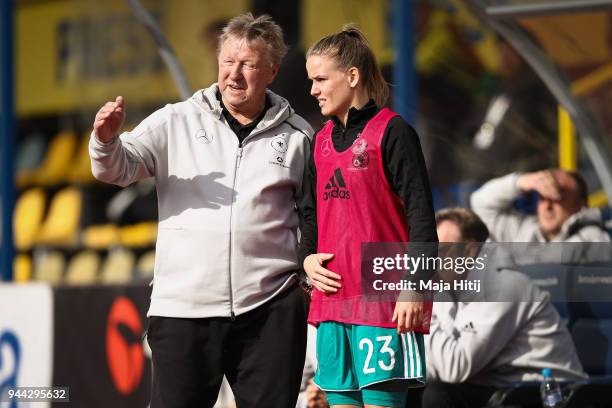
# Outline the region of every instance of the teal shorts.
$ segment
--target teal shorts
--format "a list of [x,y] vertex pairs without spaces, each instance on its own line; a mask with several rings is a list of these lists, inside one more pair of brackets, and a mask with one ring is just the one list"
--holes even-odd
[[[317,352],[318,366],[313,381],[333,399],[342,395],[356,400],[350,403],[356,406],[360,395],[363,403],[381,405],[381,395],[385,396],[385,390],[380,393],[382,383],[396,384],[400,383],[402,389],[424,386],[426,370],[423,334],[411,332],[399,335],[396,329],[357,325],[327,321],[320,324],[317,331]],[[376,402],[369,402],[368,394],[375,394]],[[397,399],[393,392],[390,388],[387,393],[391,399]],[[357,391],[365,391],[356,395]]]
[[358,391],[352,391],[338,392],[326,391],[326,395],[328,403],[331,407],[338,405],[349,405],[361,407],[365,404],[385,407],[400,408],[404,408],[406,404],[408,389],[405,384],[398,382],[387,382],[379,384],[375,384]]

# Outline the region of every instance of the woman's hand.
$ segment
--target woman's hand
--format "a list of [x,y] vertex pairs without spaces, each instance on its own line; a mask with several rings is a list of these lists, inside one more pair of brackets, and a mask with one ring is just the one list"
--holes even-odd
[[422,324],[423,314],[423,302],[400,302],[398,301],[395,306],[392,320],[393,322],[397,321],[397,331],[399,334],[413,331]]
[[341,280],[341,276],[321,266],[324,262],[333,258],[334,254],[318,253],[316,254],[312,254],[306,257],[303,264],[305,271],[314,287],[327,294],[336,293],[341,286],[339,282]]

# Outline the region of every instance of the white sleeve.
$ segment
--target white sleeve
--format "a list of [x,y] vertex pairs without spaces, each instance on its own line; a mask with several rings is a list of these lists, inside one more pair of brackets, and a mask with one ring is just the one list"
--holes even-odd
[[488,227],[491,238],[500,242],[508,242],[515,241],[524,223],[529,221],[531,217],[512,208],[512,202],[522,194],[516,185],[519,173],[513,173],[502,177],[491,180],[485,184],[471,195],[471,207],[475,213],[479,216]]
[[166,107],[155,112],[138,125],[133,131],[124,133],[107,143],[103,143],[98,140],[93,131],[90,138],[89,149],[93,175],[101,181],[122,186],[126,186],[135,182],[155,175],[155,165],[159,156],[165,152],[167,141]]

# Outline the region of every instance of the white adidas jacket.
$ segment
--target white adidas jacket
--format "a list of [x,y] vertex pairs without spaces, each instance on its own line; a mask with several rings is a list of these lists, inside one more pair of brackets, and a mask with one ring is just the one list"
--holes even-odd
[[473,270],[469,272],[468,279],[480,279],[487,282],[489,299],[516,299],[515,301],[483,302],[484,293],[476,295],[472,301],[438,301],[434,303],[430,333],[425,339],[428,378],[451,383],[468,383],[501,387],[520,381],[540,381],[541,368],[550,368],[557,379],[575,381],[587,378],[576,352],[574,344],[567,327],[550,301],[549,294],[541,290],[520,272],[504,267],[506,259],[498,255],[487,262],[487,269],[481,272]]
[[261,121],[240,147],[237,137],[225,121],[220,104],[216,97],[217,83],[208,88],[197,92],[188,100],[166,106],[150,115],[131,132],[127,132],[107,144],[100,143],[92,133],[90,151],[93,175],[101,181],[125,186],[148,177],[155,177],[158,197],[159,220],[154,281],[149,315],[200,318],[238,315],[258,307],[292,284],[298,265],[296,249],[298,220],[297,203],[303,198],[302,181],[308,158],[312,129],[281,97],[267,90],[271,106]]

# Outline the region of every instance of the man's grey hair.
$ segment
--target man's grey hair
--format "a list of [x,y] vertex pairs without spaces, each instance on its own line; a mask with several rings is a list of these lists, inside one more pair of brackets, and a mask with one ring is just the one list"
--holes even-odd
[[270,62],[274,65],[280,65],[281,62],[287,51],[287,46],[284,41],[282,28],[268,15],[262,15],[255,18],[251,12],[247,12],[231,19],[223,29],[219,39],[217,54],[223,44],[230,36],[239,39],[246,39],[250,45],[254,41],[262,41],[268,47],[268,55]]

